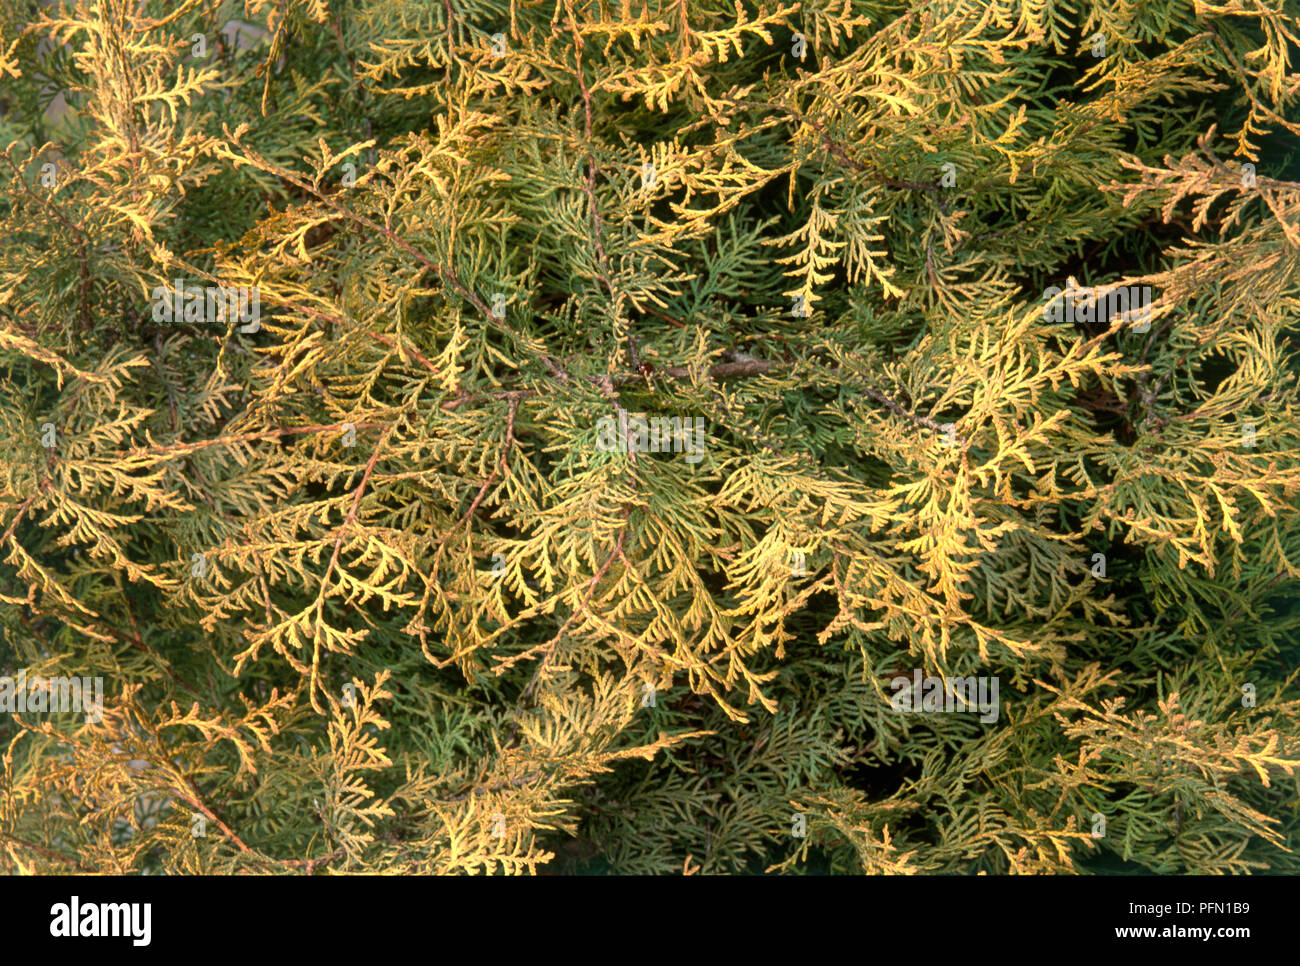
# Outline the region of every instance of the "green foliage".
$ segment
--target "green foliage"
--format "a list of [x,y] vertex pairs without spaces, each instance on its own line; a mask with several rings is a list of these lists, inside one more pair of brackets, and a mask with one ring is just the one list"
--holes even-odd
[[[516,0],[72,0],[0,7],[0,676],[103,677],[104,715],[27,711],[0,719],[0,870],[23,872],[715,872],[1019,873],[1300,871],[1300,697],[1297,693],[1300,248],[1295,8],[1282,0],[1013,0],[520,3]],[[895,677],[996,678],[998,715],[897,711]],[[157,310],[178,277],[189,285],[256,292],[261,318]],[[704,420],[703,446],[641,447],[631,414]],[[1149,288],[1146,321],[1063,295]]]

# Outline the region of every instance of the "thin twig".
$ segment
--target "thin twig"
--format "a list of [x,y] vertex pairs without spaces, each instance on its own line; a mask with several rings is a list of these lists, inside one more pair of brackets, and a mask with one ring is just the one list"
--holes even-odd
[[55,852],[40,845],[24,840],[0,830],[0,837],[23,847],[39,853],[49,858],[70,866],[84,873],[91,873],[95,871],[84,866],[78,861]]

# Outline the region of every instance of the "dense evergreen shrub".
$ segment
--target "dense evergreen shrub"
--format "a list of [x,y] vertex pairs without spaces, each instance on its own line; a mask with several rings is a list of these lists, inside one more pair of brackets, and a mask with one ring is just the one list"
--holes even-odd
[[[1297,693],[1300,247],[1298,11],[1292,0],[936,0],[932,2],[361,0],[10,0],[0,13],[0,523],[0,869],[11,872],[1184,872],[1300,871],[1300,697]],[[70,678],[102,679],[103,706],[63,710]]]

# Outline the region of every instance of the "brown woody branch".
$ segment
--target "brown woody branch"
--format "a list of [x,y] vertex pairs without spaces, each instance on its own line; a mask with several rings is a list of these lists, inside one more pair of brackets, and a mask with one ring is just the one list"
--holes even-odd
[[92,873],[96,871],[84,866],[77,860],[62,855],[40,845],[24,840],[0,830],[0,837],[22,847],[38,853],[48,858],[72,867],[83,873]]

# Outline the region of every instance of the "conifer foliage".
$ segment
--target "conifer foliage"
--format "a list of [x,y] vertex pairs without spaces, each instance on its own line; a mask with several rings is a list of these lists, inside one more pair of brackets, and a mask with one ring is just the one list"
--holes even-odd
[[[1298,342],[1300,327],[1300,20],[1290,0],[442,0],[12,0],[0,7],[0,668],[0,869],[8,872],[323,873],[1036,873],[1300,871],[1300,609]],[[56,709],[30,681],[102,678],[99,714]]]

